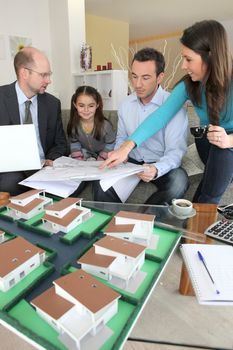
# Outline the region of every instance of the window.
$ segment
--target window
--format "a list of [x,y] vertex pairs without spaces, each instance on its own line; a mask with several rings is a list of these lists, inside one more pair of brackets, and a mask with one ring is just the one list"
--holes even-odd
[[15,279],[14,278],[9,281],[9,286],[12,287],[15,283]]
[[25,275],[25,272],[23,271],[21,273],[20,271],[20,276],[21,280]]

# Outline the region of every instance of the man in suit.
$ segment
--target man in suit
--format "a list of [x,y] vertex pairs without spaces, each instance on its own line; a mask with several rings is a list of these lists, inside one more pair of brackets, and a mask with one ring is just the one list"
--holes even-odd
[[[45,165],[51,165],[53,160],[61,156],[66,155],[67,151],[67,144],[61,117],[61,108],[60,101],[55,97],[50,94],[45,92],[47,87],[51,82],[50,78],[52,73],[48,59],[42,52],[35,48],[29,47],[25,47],[17,53],[14,59],[14,66],[17,78],[17,81],[11,84],[0,87],[0,125],[12,125],[28,123],[33,123],[35,127],[39,149],[41,160],[45,160]],[[12,195],[16,195],[24,192],[27,188],[18,184],[29,175],[23,171],[14,172],[0,173],[0,191],[7,191]],[[29,103],[29,115],[26,116],[26,104]],[[9,142],[14,143],[14,140],[9,140]]]

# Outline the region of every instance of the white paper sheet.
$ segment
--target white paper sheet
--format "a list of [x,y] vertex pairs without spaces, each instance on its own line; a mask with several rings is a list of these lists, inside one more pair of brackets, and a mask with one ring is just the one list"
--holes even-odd
[[[139,177],[135,175],[131,175],[119,180],[114,184],[113,183],[113,187],[117,194],[121,200],[123,204],[125,202],[136,187],[140,181]],[[102,187],[102,184],[101,185]]]
[[28,182],[25,180],[20,183],[21,184],[36,189],[41,189],[41,185],[46,192],[65,198],[69,196],[77,189],[81,182],[71,181],[71,180],[55,182],[57,181],[43,181],[43,183],[40,181],[28,181]]
[[106,168],[100,170],[99,167],[102,161],[80,161],[67,157],[61,157],[53,162],[53,167],[45,167],[31,176],[19,183],[32,188],[43,188],[46,192],[58,195],[62,197],[67,197],[76,190],[82,181],[86,181],[101,180],[105,189],[106,190],[121,179],[142,171],[143,169],[142,165],[137,165],[130,163],[123,164],[111,169]]
[[0,172],[6,172],[28,170],[40,169],[42,166],[40,158],[36,135],[35,128],[33,124],[25,124],[23,125],[12,125],[0,126],[0,147],[2,154],[0,164]]

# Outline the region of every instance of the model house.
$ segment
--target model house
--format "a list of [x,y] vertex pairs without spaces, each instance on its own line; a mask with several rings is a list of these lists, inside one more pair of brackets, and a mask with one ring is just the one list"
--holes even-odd
[[5,239],[5,232],[1,230],[0,231],[0,243],[3,243]]
[[37,247],[21,237],[17,237],[4,243],[0,245],[0,290],[5,292],[14,286],[27,275],[35,269],[44,262],[46,257],[43,249]]
[[86,208],[81,205],[82,200],[78,198],[74,198],[68,197],[70,198],[65,198],[54,204],[46,207],[46,213],[42,219],[44,227],[50,230],[54,233],[61,231],[66,233],[87,220],[92,216],[90,209]]
[[118,279],[124,282],[126,288],[130,280],[134,278],[141,267],[144,263],[145,259],[145,247],[141,245],[131,242],[126,241],[115,237],[106,236],[95,243],[93,248],[92,248],[79,259],[78,263],[80,263],[83,270],[102,278],[107,280]]
[[[53,282],[54,286],[33,300],[31,302],[40,316],[44,319],[60,333],[59,339],[70,349],[80,349],[85,342],[86,348],[97,349],[94,345],[88,347],[87,342],[100,334],[106,328],[105,324],[118,312],[118,301],[120,295],[81,269],[77,271],[64,276],[58,279]],[[101,340],[105,342],[106,338]]]
[[125,211],[119,211],[115,216],[110,222],[104,232],[107,235],[127,240],[147,246],[149,245],[153,231],[154,223],[155,216],[153,215],[137,213]]
[[23,219],[27,220],[40,213],[44,211],[45,207],[49,204],[52,203],[52,199],[45,196],[45,194],[44,190],[31,190],[24,193],[10,198],[10,203],[6,205],[7,210],[9,215],[15,219]]

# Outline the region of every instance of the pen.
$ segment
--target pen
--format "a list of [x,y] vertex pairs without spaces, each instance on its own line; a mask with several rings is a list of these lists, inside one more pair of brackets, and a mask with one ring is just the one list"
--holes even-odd
[[[215,285],[215,282],[207,266],[204,258],[200,251],[197,251],[198,255],[199,258],[205,268],[206,272],[207,270],[208,275],[210,278],[211,282]],[[217,288],[216,290],[216,294],[220,294],[220,292]]]

